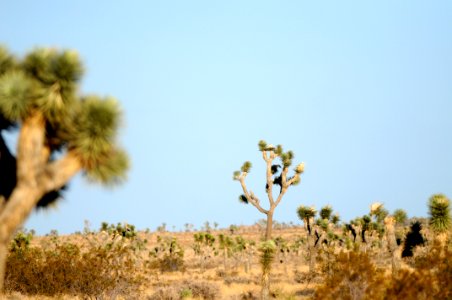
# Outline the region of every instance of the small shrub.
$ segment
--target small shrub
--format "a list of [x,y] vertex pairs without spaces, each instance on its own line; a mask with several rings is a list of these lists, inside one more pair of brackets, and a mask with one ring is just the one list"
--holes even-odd
[[30,243],[33,237],[33,233],[18,232],[11,242],[11,244],[10,248],[12,252],[25,251],[29,248]]
[[148,300],[176,300],[183,299],[188,297],[192,297],[198,299],[212,300],[220,298],[220,290],[217,284],[202,281],[198,282],[194,281],[189,282],[185,282],[166,287],[161,287],[156,290],[152,295],[148,297]]
[[182,299],[187,298],[192,298],[193,296],[193,294],[191,290],[187,288],[185,288],[180,291],[180,296]]
[[158,236],[157,239],[159,245],[152,250],[149,254],[151,258],[149,265],[151,269],[155,268],[159,268],[161,272],[168,272],[183,271],[185,270],[184,257],[184,250],[178,242],[176,238],[170,237],[163,237]]
[[181,299],[180,291],[177,287],[173,287],[171,286],[169,287],[161,287],[156,290],[152,295],[147,298],[149,300],[177,300]]
[[382,279],[383,274],[381,270],[377,269],[371,260],[368,254],[355,249],[355,250],[348,252],[342,252],[336,255],[335,256],[335,263],[333,263],[331,272],[326,273],[326,277],[323,285],[320,285],[315,292],[314,299],[367,299],[369,294],[369,286],[374,284]]
[[187,282],[183,285],[184,289],[187,289],[191,291],[194,298],[201,298],[207,300],[212,300],[220,298],[220,289],[218,285],[214,283],[206,282],[202,281],[196,282],[197,281]]

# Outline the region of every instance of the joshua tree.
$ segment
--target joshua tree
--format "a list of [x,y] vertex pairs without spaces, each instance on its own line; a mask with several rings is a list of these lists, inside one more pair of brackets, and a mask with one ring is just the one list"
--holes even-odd
[[309,271],[312,276],[315,266],[315,260],[316,256],[315,245],[316,244],[312,237],[314,232],[313,228],[314,222],[314,218],[317,212],[314,207],[308,207],[303,205],[297,208],[298,217],[303,221],[305,229],[307,233],[307,244],[309,256]]
[[339,222],[340,218],[337,213],[333,214],[333,210],[331,206],[327,205],[321,208],[319,212],[319,217],[314,224],[314,219],[317,212],[315,208],[301,205],[297,210],[298,217],[303,221],[307,234],[307,242],[309,262],[309,271],[312,277],[315,270],[315,263],[318,250],[321,246],[323,242],[329,246],[330,242],[326,238],[332,241],[338,238],[331,229],[333,225],[335,225]]
[[446,196],[442,194],[436,194],[430,197],[428,206],[429,206],[430,221],[430,225],[437,238],[441,243],[445,243],[447,238],[447,234],[451,226],[450,204],[450,200]]
[[[36,49],[20,60],[11,55],[5,48],[0,47],[0,197],[3,201],[0,210],[0,290],[3,286],[7,246],[15,231],[26,219],[34,208],[40,204],[47,204],[58,198],[61,190],[76,173],[83,171],[89,179],[103,183],[116,183],[123,179],[128,165],[127,154],[116,146],[116,135],[120,122],[121,113],[117,102],[112,98],[102,99],[96,96],[80,97],[77,92],[78,85],[83,73],[83,68],[77,53],[73,51],[59,51],[52,49]],[[2,130],[18,131],[18,139],[14,156],[1,136]]]
[[[250,203],[254,206],[262,213],[266,215],[267,219],[265,239],[270,241],[272,232],[274,210],[279,204],[287,190],[292,185],[297,185],[300,181],[300,176],[304,170],[304,163],[299,164],[294,168],[295,174],[289,178],[289,167],[291,166],[294,155],[292,151],[284,152],[281,145],[276,146],[276,147],[262,140],[258,143],[259,149],[262,152],[263,158],[266,163],[266,191],[269,202],[269,208],[267,209],[262,207],[259,199],[252,191],[248,189],[245,183],[246,176],[247,176],[251,169],[251,162],[246,161],[241,168],[241,171],[235,171],[233,177],[234,180],[238,180],[242,187],[244,193],[239,198],[240,201],[246,204]],[[273,188],[276,184],[279,186],[279,193],[275,201],[273,193]],[[274,161],[279,158],[281,163],[275,163]]]

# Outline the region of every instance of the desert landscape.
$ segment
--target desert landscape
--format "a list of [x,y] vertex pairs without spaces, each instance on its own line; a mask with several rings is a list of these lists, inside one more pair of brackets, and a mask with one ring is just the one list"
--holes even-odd
[[183,300],[315,299],[320,300],[452,300],[452,136],[452,1],[334,1],[205,1],[159,1],[17,0],[2,2],[0,12],[0,300],[106,299]]
[[[324,207],[318,213],[311,208],[301,206],[298,211],[300,218],[305,216],[305,221],[298,224],[288,224],[275,222],[273,230],[274,249],[269,255],[264,251],[266,226],[264,220],[252,226],[231,226],[225,229],[214,228],[208,222],[198,230],[194,230],[188,223],[184,232],[168,232],[163,224],[154,233],[149,230],[137,231],[133,225],[104,223],[95,231],[86,226],[83,232],[59,236],[56,230],[45,236],[33,236],[32,232],[19,232],[12,243],[8,260],[5,287],[8,299],[234,299],[261,299],[262,280],[265,264],[270,284],[269,299],[449,299],[452,294],[452,245],[449,231],[440,232],[433,230],[431,219],[406,219],[402,209],[394,215],[398,218],[391,217],[381,204],[374,204],[369,215],[357,218],[348,224],[341,223],[330,207]],[[391,218],[395,223],[387,225]]]

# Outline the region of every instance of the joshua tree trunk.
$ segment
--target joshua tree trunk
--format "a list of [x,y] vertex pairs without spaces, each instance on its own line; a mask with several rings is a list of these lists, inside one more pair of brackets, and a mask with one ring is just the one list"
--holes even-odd
[[17,184],[12,193],[0,211],[0,291],[3,291],[3,287],[7,254],[8,245],[17,228],[25,221],[39,200],[46,193],[62,187],[81,167],[80,163],[74,154],[69,153],[64,157],[59,160],[53,162],[49,161],[49,153],[48,148],[44,146],[45,130],[44,119],[40,113],[35,113],[28,117],[23,123],[19,137],[17,155]]
[[399,258],[400,254],[398,250],[398,246],[396,241],[394,223],[395,225],[395,219],[392,217],[386,217],[384,221],[385,223],[386,230],[386,234],[388,245],[388,249],[391,255],[392,271],[392,275],[396,275],[399,269],[400,265],[400,260]]
[[224,268],[226,272],[228,270],[227,263],[227,258],[228,254],[227,254],[228,252],[226,251],[228,251],[226,247],[223,250],[223,258]]
[[267,216],[267,220],[266,229],[265,240],[269,240],[271,239],[273,224],[273,218],[274,208],[272,208],[268,211]]
[[8,245],[17,227],[21,225],[30,213],[40,197],[38,192],[28,187],[17,187],[9,199],[7,205],[0,216],[0,291],[3,291],[4,278],[6,267],[6,261],[8,250]]
[[269,272],[263,272],[261,279],[262,290],[261,291],[261,299],[264,300],[268,300],[269,298],[270,291],[270,287]]

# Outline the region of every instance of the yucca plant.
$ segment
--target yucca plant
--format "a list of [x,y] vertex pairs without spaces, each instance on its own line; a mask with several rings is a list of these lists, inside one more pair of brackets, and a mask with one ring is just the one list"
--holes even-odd
[[[121,111],[115,98],[103,98],[93,95],[81,97],[78,93],[78,87],[83,74],[83,66],[76,51],[61,51],[54,49],[36,49],[21,59],[15,57],[4,48],[0,46],[0,175],[1,180],[0,197],[4,202],[0,209],[0,289],[2,287],[7,246],[17,228],[22,224],[37,205],[48,205],[60,197],[61,190],[75,174],[81,171],[90,180],[106,184],[113,184],[123,181],[129,165],[126,153],[117,146],[116,137],[121,121]],[[18,130],[17,150],[15,155],[10,151],[1,134],[3,130],[11,131]]]
[[315,208],[316,207],[309,207],[302,205],[298,207],[297,212],[299,218],[303,221],[305,228],[310,236],[310,234],[311,234],[313,222],[315,216],[317,212]]
[[430,226],[433,231],[438,239],[444,243],[447,238],[447,233],[449,232],[451,225],[450,204],[450,200],[446,196],[442,194],[435,194],[430,197],[428,205],[429,209],[430,219]]
[[312,276],[315,270],[315,266],[316,252],[315,246],[317,243],[312,239],[313,232],[314,218],[317,212],[314,206],[308,207],[309,206],[300,205],[297,210],[298,217],[303,221],[307,234],[307,242],[309,262],[309,271]]
[[[304,163],[298,164],[294,169],[294,175],[289,177],[289,168],[292,164],[294,153],[291,151],[284,152],[281,145],[277,145],[276,147],[261,140],[258,144],[259,149],[262,153],[263,158],[266,163],[266,191],[269,202],[269,208],[267,209],[261,206],[261,203],[259,199],[252,191],[248,189],[245,183],[245,180],[250,171],[252,166],[251,162],[247,161],[243,164],[240,171],[235,171],[233,174],[233,179],[239,181],[243,190],[243,194],[239,196],[239,200],[243,203],[247,204],[251,204],[258,209],[258,211],[266,215],[267,219],[265,239],[270,241],[273,227],[273,216],[275,208],[277,207],[290,186],[298,184],[301,179],[301,175],[304,171]],[[273,193],[273,188],[275,185],[279,186],[279,192],[275,200]],[[274,163],[277,158],[279,162]]]
[[260,258],[260,262],[262,270],[262,277],[261,282],[262,286],[261,295],[261,299],[269,299],[270,285],[270,277],[269,279],[271,269],[275,254],[277,248],[275,242],[272,240],[268,240],[264,242],[262,242],[259,246]]

